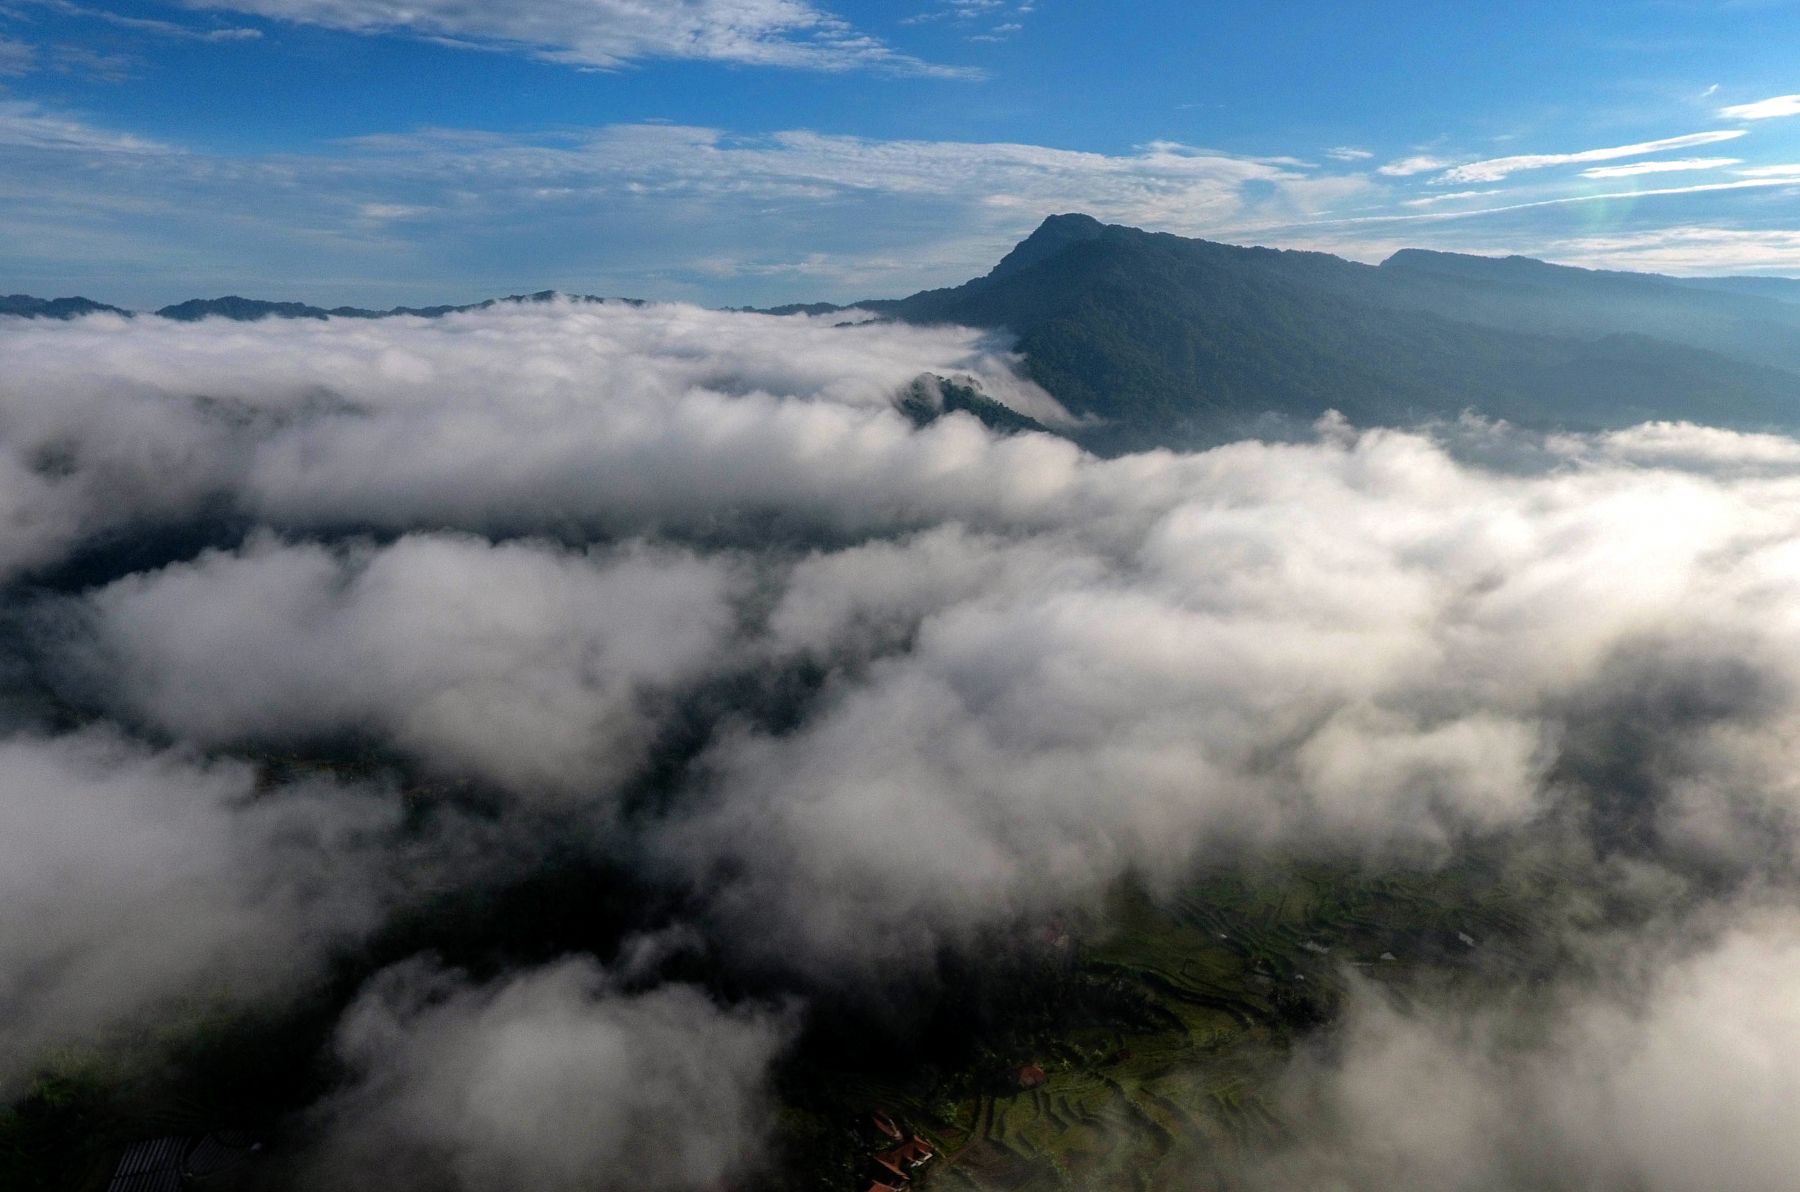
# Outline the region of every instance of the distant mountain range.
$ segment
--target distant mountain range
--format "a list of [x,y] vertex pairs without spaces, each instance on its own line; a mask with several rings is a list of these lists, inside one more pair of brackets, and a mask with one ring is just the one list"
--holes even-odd
[[[421,307],[396,307],[380,310],[344,306],[325,308],[302,303],[249,299],[233,295],[212,299],[193,299],[166,306],[149,313],[168,319],[192,322],[213,316],[236,321],[256,321],[267,318],[325,319],[330,318],[374,319],[398,316],[437,317],[458,312],[488,309],[503,303],[541,303],[560,298],[580,302],[602,302],[610,300],[590,295],[567,295],[549,290],[468,304]],[[137,313],[80,297],[46,300],[24,295],[0,296],[0,315],[69,319],[92,313],[110,313],[131,316]],[[641,306],[638,299],[609,299]]]
[[1238,247],[1102,224],[1084,215],[1053,216],[984,277],[954,288],[856,305],[906,322],[953,322],[1012,331],[1030,374],[1072,412],[1097,421],[1082,437],[1103,448],[1207,442],[1313,420],[1330,408],[1361,424],[1402,424],[1472,410],[1532,426],[1607,427],[1666,417],[1743,427],[1800,428],[1800,282],[1783,279],[1685,279],[1576,269],[1518,257],[1499,259],[1407,249],[1374,267],[1319,253]]
[[21,294],[0,296],[0,315],[10,315],[34,318],[69,319],[93,313],[110,313],[130,316],[133,312],[80,297],[68,297],[52,299],[43,299]]
[[[1536,427],[1596,428],[1668,418],[1747,428],[1800,429],[1800,280],[1760,277],[1687,279],[1556,266],[1523,257],[1493,258],[1405,249],[1375,267],[1321,253],[1238,247],[1101,223],[1084,215],[1053,215],[985,276],[953,288],[841,306],[822,303],[774,308],[770,313],[826,314],[856,308],[911,323],[949,322],[1004,330],[1015,336],[1029,374],[1087,424],[1075,436],[1102,450],[1206,442],[1309,423],[1331,408],[1362,424],[1402,424],[1471,410]],[[155,313],[174,319],[431,315],[555,297],[547,292],[469,305],[375,311],[227,298],[180,303]],[[62,318],[118,309],[78,298],[47,301],[18,296],[0,300],[0,313]],[[956,400],[994,425],[1006,423],[976,395],[958,391]]]

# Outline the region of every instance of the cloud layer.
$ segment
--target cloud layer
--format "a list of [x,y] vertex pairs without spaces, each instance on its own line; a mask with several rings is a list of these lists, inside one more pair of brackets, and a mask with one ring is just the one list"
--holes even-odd
[[[730,912],[765,919],[770,903],[784,906],[782,951],[840,965],[847,956],[899,954],[1106,884],[1124,873],[1174,878],[1196,857],[1230,851],[1441,851],[1465,834],[1525,824],[1561,803],[1627,785],[1667,849],[1716,857],[1762,856],[1768,830],[1800,811],[1783,725],[1800,713],[1800,639],[1779,595],[1794,581],[1795,480],[1778,441],[1670,427],[1549,444],[1534,473],[1471,468],[1427,437],[1380,432],[1288,448],[1243,443],[1200,455],[1083,463],[1113,508],[1019,539],[945,530],[816,557],[796,568],[769,624],[774,646],[832,660],[848,675],[797,733],[723,737],[714,753],[716,799],[675,837],[684,856],[723,857]],[[1637,755],[1634,765],[1587,761]]]
[[221,1004],[238,1005],[291,995],[333,951],[380,925],[403,883],[387,866],[397,860],[398,806],[385,792],[315,781],[263,793],[248,765],[148,749],[105,729],[63,737],[11,736],[0,743],[0,1095],[10,1098],[50,1047],[103,1040],[113,1031],[175,1021]]
[[[1230,153],[1169,137],[1098,149],[1008,140],[961,141],[669,123],[391,129],[310,148],[228,153],[117,127],[36,101],[0,102],[0,168],[10,179],[0,240],[19,288],[144,306],[226,292],[364,306],[423,305],[547,287],[719,304],[863,299],[958,283],[987,269],[1048,214],[1074,210],[1153,230],[1246,243],[1322,249],[1372,262],[1405,245],[1577,259],[1554,251],[1559,239],[1594,232],[1595,220],[1558,207],[1609,201],[1602,229],[1623,236],[1694,224],[1737,233],[1792,231],[1781,182],[1750,173],[1780,165],[1781,144],[1764,129],[1742,125],[1572,151],[1491,156],[1439,143],[1370,160],[1329,149]],[[1730,141],[1734,157],[1685,157],[1695,187],[1619,184],[1600,195],[1590,181],[1649,177],[1654,163],[1600,164]],[[1725,253],[1709,269],[1738,272],[1747,265]],[[268,278],[283,277],[283,293],[268,294]]]
[[[502,292],[549,287],[640,296],[742,300],[882,297],[960,280],[989,266],[1048,213],[1083,209],[1108,219],[1192,233],[1253,221],[1295,221],[1360,189],[1354,180],[1313,178],[1292,158],[1262,159],[1159,141],[1106,153],[1026,143],[886,139],[789,129],[760,134],[680,124],[617,124],[513,133],[430,128],[351,138],[322,151],[221,157],[206,151],[139,138],[27,103],[0,104],[0,160],[15,176],[18,240],[7,248],[24,266],[46,251],[25,232],[51,222],[66,229],[57,286],[70,284],[73,264],[131,243],[194,242],[174,298],[216,286],[233,291],[266,289],[263,278],[281,276],[332,306],[344,301],[439,303],[478,283]],[[201,241],[188,212],[199,201],[232,211]],[[363,277],[354,294],[319,285],[324,261],[337,277]],[[401,286],[387,291],[374,262]],[[760,235],[747,242],[741,229],[753,221]],[[118,286],[116,272],[91,288]]]
[[1800,1112],[1800,1009],[1788,993],[1800,972],[1800,939],[1792,913],[1760,912],[1689,954],[1638,958],[1643,969],[1602,990],[1561,990],[1547,1006],[1515,1005],[1466,1013],[1405,1013],[1366,990],[1331,1058],[1301,1064],[1291,1076],[1289,1113],[1309,1123],[1305,1147],[1270,1164],[1257,1187],[1476,1189],[1519,1188],[1747,1192],[1782,1185],[1799,1162]]
[[327,1142],[313,1162],[312,1179],[334,1186],[498,1192],[524,1187],[556,1192],[590,1189],[667,1191],[718,1187],[763,1162],[757,1144],[765,1124],[767,1069],[788,1032],[781,1013],[721,1009],[692,987],[669,985],[641,994],[622,994],[592,961],[572,959],[479,986],[419,962],[380,974],[348,1010],[338,1031],[337,1050],[355,1074],[352,1084],[319,1110]]
[[493,545],[467,537],[412,535],[383,548],[337,551],[258,540],[241,551],[126,579],[95,594],[87,608],[63,624],[73,639],[68,666],[95,701],[165,733],[209,747],[279,746],[374,735],[442,774],[479,776],[529,798],[602,800],[645,759],[659,701],[710,670],[729,665],[733,563],[642,547],[599,558],[528,544]]
[[1638,157],[1730,141],[1746,134],[1740,129],[1701,132],[1630,144],[1565,153],[1522,155],[1491,159],[1459,165],[1445,171],[1438,180],[1446,184],[1469,184],[1499,181],[1515,173],[1555,166]]
[[[0,972],[0,1080],[23,1078],[51,1044],[95,1041],[180,999],[274,990],[374,930],[420,888],[478,884],[483,836],[462,823],[429,827],[383,783],[268,786],[240,756],[352,738],[416,772],[472,780],[486,794],[494,839],[598,843],[683,909],[666,938],[799,995],[885,988],[994,933],[1096,904],[1123,877],[1163,890],[1221,857],[1428,864],[1553,823],[1573,857],[1609,842],[1648,916],[1570,939],[1586,966],[1464,1009],[1358,1003],[1336,1053],[1296,1071],[1293,1119],[1323,1124],[1270,1162],[1340,1186],[1498,1187],[1553,1168],[1581,1187],[1695,1187],[1681,1112],[1740,1142],[1743,1187],[1781,1170],[1797,1061],[1778,1046],[1760,1068],[1725,1005],[1761,1039],[1792,1033],[1781,989],[1800,950],[1776,903],[1795,873],[1800,775],[1800,446],[1790,439],[1660,423],[1602,435],[1535,436],[1480,421],[1376,432],[1325,419],[1308,440],[1099,459],[1050,434],[997,435],[963,414],[916,427],[892,402],[920,373],[966,374],[1020,409],[1056,417],[998,342],[963,329],[556,301],[426,320],[182,324],[109,318],[0,327],[4,556],[16,601],[7,650],[90,728],[22,731],[0,743]],[[400,1187],[640,1187],[716,1187],[754,1159],[770,1071],[793,1028],[790,1013],[657,981],[654,942],[523,970],[463,976],[418,956],[370,982],[337,1029],[346,1084],[310,1118],[323,1182],[369,1173]],[[1668,1091],[1696,1065],[1708,1076],[1697,1096]]]
[[13,319],[0,329],[11,366],[0,384],[0,489],[10,514],[0,534],[0,571],[51,565],[73,545],[125,526],[214,514],[251,516],[278,526],[349,524],[510,532],[697,530],[731,517],[790,511],[814,524],[900,523],[983,502],[998,484],[1074,462],[1073,448],[1044,439],[993,449],[972,423],[956,418],[921,436],[892,408],[896,392],[924,371],[976,377],[995,398],[1052,421],[1061,411],[1043,391],[1015,377],[1003,345],[966,329],[834,326],[834,320],[742,315],[671,306],[525,304],[441,320],[173,324],[89,319],[64,329]]
[[552,61],[609,69],[643,58],[695,59],[831,71],[872,68],[911,74],[958,75],[956,69],[934,66],[898,52],[807,0],[683,0],[679,3],[646,4],[620,0],[587,0],[558,4],[531,3],[473,7],[444,0],[407,4],[360,0],[184,0],[192,8],[222,10],[361,33],[401,33],[495,49],[520,49]]

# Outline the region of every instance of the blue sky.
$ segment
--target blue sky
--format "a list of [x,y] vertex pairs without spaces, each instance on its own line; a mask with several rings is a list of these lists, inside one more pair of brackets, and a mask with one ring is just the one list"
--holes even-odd
[[1594,267],[1800,275],[1800,2],[1341,3],[1076,3],[1071,0],[506,0],[184,0],[180,3],[0,0],[0,290],[87,295],[135,306],[226,292],[368,304],[460,300],[543,287],[733,304],[893,295],[978,274],[1049,212],[1081,209],[1111,221],[1238,242],[1318,248],[1373,261],[1404,245],[1535,255]]

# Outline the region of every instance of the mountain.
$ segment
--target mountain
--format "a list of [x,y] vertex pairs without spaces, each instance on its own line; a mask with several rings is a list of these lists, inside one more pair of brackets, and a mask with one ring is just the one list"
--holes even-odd
[[[1102,223],[1084,214],[1052,215],[985,275],[959,286],[854,305],[881,316],[914,323],[955,323],[1006,331],[1015,337],[1029,374],[1083,422],[1075,436],[1098,451],[1200,445],[1248,434],[1284,434],[1334,408],[1361,425],[1402,424],[1474,411],[1538,428],[1594,429],[1657,419],[1686,419],[1736,428],[1800,430],[1800,280],[1770,277],[1686,278],[1565,267],[1519,256],[1494,258],[1408,248],[1374,267],[1322,253],[1227,245]],[[567,297],[542,291],[472,304],[376,310],[228,297],[182,302],[155,312],[170,320],[427,316]],[[1019,429],[993,403],[960,381],[898,398],[916,420],[959,407],[1000,428]],[[82,299],[13,298],[0,299],[0,312],[66,318],[114,308]],[[775,308],[767,313],[824,315],[847,308],[815,302]]]
[[1774,276],[1739,276],[1732,277],[1679,279],[1681,284],[1697,288],[1718,290],[1733,293],[1754,295],[1800,305],[1800,279]]
[[[192,299],[158,308],[153,314],[170,320],[192,322],[211,317],[240,321],[256,321],[268,318],[322,319],[331,318],[373,319],[398,316],[435,317],[465,311],[489,309],[499,304],[545,302],[565,297],[578,302],[621,301],[641,306],[641,300],[564,295],[548,290],[467,304],[393,308],[377,310],[345,306],[327,308],[296,302],[261,300],[232,295],[211,299]],[[0,315],[70,319],[93,313],[112,313],[132,317],[135,312],[78,297],[48,300],[22,294],[0,296]]]
[[163,307],[154,312],[159,317],[180,321],[198,321],[212,316],[238,321],[254,321],[266,318],[293,318],[324,319],[336,314],[346,317],[368,317],[373,313],[349,308],[339,308],[335,311],[295,302],[275,302],[243,298],[233,295],[212,299],[193,299]]
[[916,324],[950,322],[1007,330],[1015,335],[1030,375],[1074,413],[1096,421],[1081,437],[1102,450],[1204,442],[1310,422],[1330,408],[1364,424],[1398,424],[1474,411],[1537,427],[1594,428],[1672,417],[1740,427],[1800,427],[1800,306],[1728,284],[1716,287],[1655,276],[1574,269],[1519,257],[1499,259],[1409,250],[1373,267],[1321,253],[1240,247],[1105,224],[1083,215],[1053,216],[985,276],[957,287],[857,306]]
[[65,320],[93,313],[109,313],[129,316],[131,312],[82,297],[68,297],[52,299],[42,299],[22,294],[0,296],[0,315],[11,315],[32,318],[47,318]]
[[564,295],[551,289],[530,294],[516,295],[469,304],[422,307],[395,307],[384,311],[344,306],[324,308],[302,303],[269,301],[230,296],[213,299],[194,299],[161,308],[155,312],[158,316],[179,321],[197,321],[204,318],[216,317],[239,321],[255,321],[267,318],[294,318],[315,319],[338,318],[369,319],[403,316],[434,318],[453,313],[489,309],[505,303],[540,303],[562,298],[577,302],[619,301],[641,306],[641,299],[607,299],[589,295]]
[[948,413],[961,412],[969,414],[991,429],[1007,434],[1025,431],[1044,431],[1048,429],[1037,421],[987,396],[973,377],[951,379],[928,373],[914,379],[896,402],[897,408],[917,426],[925,426]]
[[1403,249],[1380,266],[1393,301],[1479,324],[1553,335],[1649,335],[1783,369],[1800,361],[1800,321],[1792,307],[1769,301],[1777,295],[1737,288],[1733,283],[1754,279],[1698,279],[1688,283],[1654,275],[1569,268],[1522,257],[1491,258]]

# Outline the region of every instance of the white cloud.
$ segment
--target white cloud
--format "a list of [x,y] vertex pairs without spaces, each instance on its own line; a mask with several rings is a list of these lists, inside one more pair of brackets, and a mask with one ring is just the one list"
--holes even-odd
[[168,21],[124,14],[84,6],[68,0],[25,0],[25,2],[40,5],[65,15],[95,20],[121,28],[175,39],[216,43],[259,40],[262,36],[261,30],[245,27],[195,27]]
[[1744,129],[1709,131],[1630,144],[1568,153],[1522,155],[1491,159],[1463,164],[1447,170],[1436,180],[1440,183],[1481,183],[1498,181],[1519,172],[1563,165],[1628,158],[1728,141],[1745,135]]
[[24,75],[36,67],[36,48],[30,44],[0,35],[0,77]]
[[169,146],[128,134],[97,128],[81,120],[47,111],[37,104],[26,101],[0,101],[0,147],[88,154],[163,154],[169,152]]
[[1723,157],[1705,158],[1675,159],[1642,162],[1616,166],[1594,167],[1582,171],[1581,176],[1586,178],[1603,179],[1640,176],[1661,173],[1713,170],[1740,164],[1742,159]]
[[337,551],[261,540],[234,554],[206,554],[195,562],[123,580],[85,598],[68,655],[77,687],[92,682],[95,703],[205,747],[290,744],[374,733],[440,773],[481,776],[526,797],[604,805],[653,748],[659,710],[683,685],[727,665],[734,618],[729,602],[742,583],[729,559],[650,549],[587,553],[445,535],[418,535],[383,546]]
[[[1782,735],[1788,677],[1800,654],[1800,620],[1766,620],[1797,560],[1778,527],[1798,517],[1795,460],[1726,433],[1666,427],[1655,443],[1603,436],[1559,445],[1578,466],[1516,476],[1465,466],[1418,436],[1376,433],[1296,448],[1242,443],[1193,457],[1084,462],[1057,529],[998,538],[952,529],[821,556],[797,569],[771,619],[772,644],[841,668],[848,677],[798,731],[725,736],[710,756],[712,801],[670,830],[663,848],[706,877],[725,922],[792,963],[877,965],[1096,893],[1125,873],[1175,881],[1195,859],[1258,850],[1438,848],[1461,833],[1517,826],[1545,812],[1568,781],[1619,782],[1619,774],[1550,775],[1561,750],[1613,759],[1613,708],[1655,687],[1677,708],[1688,683],[1703,682],[1741,714],[1660,723],[1657,772],[1631,771],[1670,848],[1741,857],[1763,847],[1756,824],[1800,809],[1794,748]],[[1747,451],[1757,460],[1744,475],[1712,475]]]
[[[785,319],[683,307],[614,304],[508,306],[437,320],[230,323],[96,318],[68,326],[14,319],[0,321],[0,347],[10,364],[1,377],[0,570],[50,565],[78,542],[121,525],[179,519],[220,500],[278,525],[452,526],[488,533],[557,533],[572,527],[618,532],[707,527],[728,511],[746,517],[799,506],[843,526],[902,525],[979,504],[998,482],[1064,466],[1075,450],[1057,439],[1020,440],[991,457],[975,424],[954,418],[917,437],[891,405],[896,393],[922,372],[976,377],[993,397],[1053,421],[1061,410],[1041,389],[1019,379],[1001,342],[969,329],[836,324],[837,317]],[[829,456],[844,466],[821,477],[812,462]],[[926,476],[937,477],[936,496],[917,487]]]
[[698,989],[671,985],[636,994],[623,992],[589,959],[572,958],[479,986],[416,961],[378,975],[350,1008],[338,1030],[337,1051],[354,1076],[351,1087],[331,1098],[317,1114],[325,1136],[310,1162],[310,1183],[323,1187],[378,1186],[399,1191],[509,1192],[522,1188],[554,1192],[673,1192],[726,1186],[767,1161],[760,1144],[768,1127],[766,1089],[769,1067],[789,1032],[783,1016],[764,1010],[719,1008]]
[[[1783,173],[1775,176],[1674,187],[1657,187],[1632,190],[1574,194],[1553,198],[1451,211],[1376,215],[1317,220],[1310,226],[1317,227],[1447,222],[1514,212],[1623,200],[1635,201],[1661,197],[1769,189],[1794,185],[1796,179]],[[1538,233],[1533,236],[1531,247],[1536,253],[1543,254],[1544,235]],[[1424,206],[1422,202],[1408,201],[1407,206]]]
[[[892,975],[958,941],[1097,896],[1126,874],[1172,884],[1209,857],[1450,857],[1461,844],[1632,795],[1634,844],[1712,875],[1791,873],[1800,841],[1799,443],[1674,424],[1543,440],[1487,424],[1363,433],[1328,418],[1312,440],[1100,459],[1046,435],[996,436],[960,416],[917,429],[890,407],[895,389],[922,370],[972,373],[1014,401],[1033,399],[998,345],[968,331],[649,307],[549,303],[426,320],[179,324],[155,319],[0,324],[0,475],[10,562],[52,562],[146,510],[176,522],[219,511],[264,527],[253,541],[65,599],[75,621],[33,620],[32,650],[64,695],[210,746],[350,726],[459,775],[497,781],[496,816],[527,821],[551,794],[558,842],[590,829],[681,894],[712,949],[753,948],[797,981]],[[367,928],[416,866],[388,841],[391,801],[331,784],[255,796],[251,770],[99,736],[0,745],[0,986],[19,1049],[93,1034],[243,956],[254,990]],[[759,1135],[763,1080],[786,1021],[572,960],[478,984],[411,964],[371,985],[338,1034],[350,1087],[320,1111],[319,1187],[344,1187],[346,1170],[395,1187],[678,1187],[732,1180]],[[1646,1172],[1682,1170],[1655,1139],[1680,1109],[1767,1095],[1753,1119],[1778,1158],[1796,1071],[1758,1032],[1788,1030],[1792,934],[1754,933],[1590,1013],[1564,1015],[1530,1064],[1592,1059],[1566,1086],[1608,1131],[1646,1123],[1622,1152]],[[745,702],[699,719],[696,763],[622,815],[581,815],[642,763],[670,696],[713,682],[781,696],[778,717]],[[1478,1111],[1438,1160],[1509,1143],[1484,1066],[1429,1034],[1394,1046]],[[1332,1113],[1410,1102],[1408,1083],[1335,1088]],[[1743,1003],[1757,1049],[1735,1049],[1716,1007],[1759,988],[1777,993]],[[1384,1145],[1442,1108],[1434,1101],[1360,1136]],[[1710,1087],[1677,1103],[1656,1090],[1698,1063]],[[1343,1036],[1378,1071],[1389,1037]],[[393,531],[378,544],[344,542],[344,525]],[[1699,1056],[1631,1039],[1695,1038]]]
[[1378,168],[1377,173],[1392,177],[1406,177],[1439,170],[1450,164],[1448,160],[1433,154],[1416,155],[1390,162]]
[[364,203],[360,209],[360,214],[365,218],[372,221],[381,221],[405,219],[430,214],[431,208],[412,205],[389,203]]
[[[795,288],[724,291],[712,277],[671,271],[670,261],[732,258],[753,271],[817,253],[806,298],[856,299],[960,281],[986,268],[1047,214],[1080,209],[1110,220],[1196,235],[1253,219],[1304,219],[1358,179],[1312,179],[1288,163],[1240,158],[1161,141],[1124,154],[1089,153],[1026,144],[896,141],[792,131],[748,138],[706,128],[641,124],[518,136],[442,129],[362,138],[321,154],[230,157],[169,151],[152,167],[104,156],[107,148],[150,148],[143,142],[32,108],[10,139],[0,117],[0,209],[18,217],[0,225],[0,248],[19,261],[43,258],[58,287],[80,282],[114,301],[121,274],[169,276],[160,302],[207,292],[241,292],[281,275],[330,305],[442,302],[480,284],[471,297],[544,288],[751,302],[795,296]],[[470,247],[498,239],[509,245],[504,266]],[[71,280],[71,265],[103,253],[105,264]],[[60,227],[59,235],[25,234],[21,220]],[[356,294],[318,280],[362,277]],[[748,246],[740,230],[752,218],[762,231]],[[3,152],[29,135],[34,152]],[[372,219],[368,213],[398,209],[409,217]],[[1325,180],[1341,189],[1320,195]]]
[[[0,327],[9,366],[0,393],[18,470],[39,485],[6,524],[31,527],[25,558],[52,559],[158,494],[171,517],[222,505],[294,535],[345,524],[431,532],[378,550],[264,544],[131,579],[89,597],[90,627],[67,647],[132,716],[212,744],[361,724],[417,755],[533,793],[603,791],[638,764],[659,697],[743,656],[836,658],[877,646],[804,724],[778,737],[727,736],[710,758],[724,802],[675,827],[667,846],[699,867],[729,861],[728,902],[808,933],[795,954],[893,946],[892,933],[958,926],[968,904],[1007,909],[1089,887],[1131,868],[1170,873],[1210,842],[1356,838],[1443,841],[1461,827],[1511,824],[1543,807],[1543,750],[1568,729],[1557,703],[1598,680],[1608,658],[1661,625],[1679,641],[1752,640],[1763,666],[1800,654],[1763,602],[1787,562],[1775,530],[1800,514],[1784,478],[1719,481],[1616,456],[1625,439],[1578,440],[1552,458],[1585,465],[1535,477],[1493,475],[1457,463],[1427,437],[1347,433],[1310,446],[1239,445],[1204,454],[1098,460],[1045,435],[997,439],[961,417],[915,431],[889,403],[918,371],[976,372],[1006,395],[1005,359],[970,332],[658,308],[548,304],[431,320],[175,324],[107,319]],[[817,532],[928,534],[824,555],[781,581],[767,640],[738,641],[732,556],[489,545],[442,533],[655,535],[676,530],[736,543],[770,523]],[[1788,800],[1785,745],[1757,735],[1756,750],[1712,763],[1740,789]],[[896,823],[914,824],[922,852],[895,851]],[[865,885],[836,901],[843,865],[856,865]]]
[[1371,151],[1353,146],[1339,146],[1325,150],[1325,156],[1333,160],[1345,162],[1354,162],[1368,160],[1374,156]]
[[1800,229],[1750,229],[1683,224],[1644,232],[1597,234],[1558,239],[1543,248],[1544,255],[1559,261],[1606,268],[1684,274],[1800,272]]
[[1265,1166],[1254,1183],[1258,1187],[1411,1188],[1573,1187],[1671,1192],[1755,1192],[1787,1183],[1800,1158],[1800,1005],[1787,993],[1800,977],[1800,932],[1791,916],[1753,912],[1690,956],[1630,955],[1594,989],[1560,989],[1536,1004],[1524,998],[1470,1014],[1401,1011],[1363,989],[1332,1060],[1303,1061],[1292,1076],[1285,1111],[1304,1125],[1295,1150]]
[[983,33],[969,35],[966,40],[977,43],[996,43],[1006,41],[1025,27],[1021,24],[1016,22],[1009,22],[996,25],[991,27]]
[[1036,11],[1033,3],[1014,3],[1010,0],[939,0],[936,5],[901,19],[902,25],[915,25],[943,21],[953,22],[965,28],[981,21],[1000,21],[983,32],[967,36],[967,40],[977,42],[992,42],[1004,40],[1024,28],[1021,19]]
[[969,70],[933,65],[895,50],[807,0],[685,0],[681,3],[641,3],[634,0],[534,0],[494,5],[471,5],[449,0],[400,3],[395,0],[183,0],[192,8],[223,10],[362,33],[399,32],[499,49],[518,49],[548,60],[608,69],[642,58],[687,58],[832,71],[870,68],[913,74],[968,77]]
[[1744,120],[1756,120],[1788,117],[1800,115],[1800,94],[1773,97],[1760,101],[1721,108],[1718,114],[1724,118]]
[[1503,193],[1501,188],[1486,188],[1481,189],[1436,193],[1403,200],[1403,205],[1409,207],[1422,207],[1433,206],[1441,203],[1461,201]]
[[[1447,187],[1388,196],[1370,172],[1314,172],[1280,160],[1239,158],[1160,141],[1120,154],[1087,153],[1025,144],[893,141],[795,131],[748,137],[708,128],[642,124],[519,136],[446,129],[363,137],[328,154],[222,158],[157,145],[17,104],[0,115],[0,166],[12,168],[0,204],[16,218],[0,225],[0,248],[21,264],[41,259],[55,290],[130,302],[114,290],[118,277],[161,278],[158,302],[208,292],[261,292],[259,274],[293,279],[281,297],[366,305],[419,304],[544,288],[751,303],[871,297],[954,283],[980,273],[1048,213],[1072,210],[1155,230],[1379,256],[1364,225],[1471,218],[1621,198],[1646,205],[1621,214],[1636,230],[1655,221],[1650,199],[1786,185],[1793,174],[1746,166],[1734,182],[1547,197],[1483,208],[1466,202],[1495,187]],[[1727,158],[1686,158],[1596,168],[1592,177],[1639,177]],[[1504,248],[1530,254],[1577,226],[1539,223],[1519,230]],[[1423,157],[1381,169],[1443,172],[1444,158]],[[505,271],[494,273],[496,256],[472,246],[506,243]],[[738,230],[752,217],[760,230],[757,244],[746,247]],[[1333,217],[1362,201],[1372,214]]]
[[48,1047],[99,1040],[187,1000],[190,1006],[276,997],[311,977],[330,951],[379,925],[395,886],[383,842],[399,827],[400,807],[382,792],[318,782],[260,793],[251,766],[146,749],[101,728],[62,738],[11,736],[0,741],[0,1096],[11,1095]]
[[[1603,737],[1622,692],[1669,688],[1655,782],[1643,786],[1670,845],[1737,856],[1739,843],[1800,804],[1785,692],[1800,688],[1800,622],[1779,610],[1797,566],[1785,527],[1800,523],[1795,459],[1761,439],[1686,428],[1556,442],[1525,475],[1462,464],[1430,436],[1329,427],[1319,442],[1101,460],[1045,435],[997,438],[963,417],[916,429],[890,408],[894,391],[921,370],[980,373],[1005,394],[1005,358],[970,332],[663,308],[551,303],[428,320],[176,324],[108,318],[1,326],[0,406],[19,469],[40,484],[5,525],[57,527],[27,557],[54,558],[160,494],[166,516],[225,508],[296,537],[348,524],[416,532],[383,548],[257,543],[90,592],[79,632],[46,639],[89,680],[69,690],[165,732],[221,746],[357,726],[423,762],[502,784],[517,803],[599,801],[640,767],[670,697],[717,676],[809,667],[838,677],[781,733],[727,724],[646,847],[710,898],[713,914],[790,965],[835,973],[908,961],[986,925],[1093,893],[1127,872],[1170,879],[1215,849],[1425,848],[1531,821],[1570,788],[1549,775],[1564,741]],[[702,538],[712,550],[639,547],[597,551],[473,541],[467,534]],[[769,531],[862,542],[805,556],[766,549]],[[1728,715],[1683,719],[1689,681],[1728,701]]]

